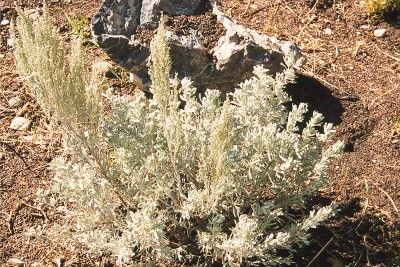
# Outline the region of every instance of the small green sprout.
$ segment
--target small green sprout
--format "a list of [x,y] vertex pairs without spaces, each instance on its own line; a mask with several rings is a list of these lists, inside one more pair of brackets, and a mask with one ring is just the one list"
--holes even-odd
[[77,36],[79,38],[83,38],[81,39],[86,40],[90,39],[91,35],[90,28],[90,22],[88,18],[84,16],[80,15],[71,15],[65,14],[65,15],[67,19],[68,23],[72,29],[73,34]]

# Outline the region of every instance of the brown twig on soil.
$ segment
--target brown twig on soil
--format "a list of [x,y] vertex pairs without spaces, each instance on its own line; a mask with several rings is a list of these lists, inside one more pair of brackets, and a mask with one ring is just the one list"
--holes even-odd
[[[313,22],[317,17],[316,16],[312,16],[305,25],[301,28],[299,33],[296,38],[296,42],[298,43],[301,36],[304,31],[308,28],[309,24]],[[319,1],[320,0],[316,0],[314,4],[310,10],[304,15],[304,17],[308,17],[309,14],[313,11],[314,11]]]
[[286,1],[287,0],[283,0],[284,4],[285,4],[284,7],[295,16],[296,16],[298,21],[301,21],[302,17],[303,16],[299,16],[290,6]]
[[0,107],[0,112],[3,113],[15,113],[15,110],[3,107]]
[[390,94],[397,89],[395,88],[392,89],[387,91],[381,94],[380,94],[371,100],[369,104],[368,105],[368,109],[370,109],[376,106],[375,102],[381,98],[385,97],[385,96]]
[[250,6],[251,0],[248,0],[247,4],[244,11],[243,10],[242,14],[239,15],[239,19],[240,18],[246,14]]
[[327,248],[333,241],[334,239],[334,237],[331,237],[330,239],[321,249],[313,258],[307,265],[306,267],[308,267],[312,266],[312,265],[318,258]]
[[14,225],[14,219],[12,215],[12,211],[11,210],[9,214],[8,214],[5,212],[0,212],[3,214],[7,217],[8,229],[11,235],[15,234],[14,233],[13,223]]
[[20,202],[12,211],[8,214],[4,212],[0,212],[4,214],[8,217],[8,227],[11,235],[15,234],[14,227],[15,218],[22,206]]
[[5,146],[22,161],[26,168],[30,168],[32,166],[29,166],[24,157],[23,157],[14,149],[16,148],[12,146],[8,143],[4,142],[1,140],[0,139],[0,144],[4,145]]
[[394,201],[391,197],[387,192],[377,185],[375,185],[378,189],[379,190],[383,193],[384,193],[387,198],[388,198],[394,209],[398,214],[399,212],[399,210],[396,205]]
[[263,6],[253,11],[250,15],[252,16],[262,11],[267,8],[267,5],[263,5]]
[[43,209],[33,206],[29,204],[24,201],[20,201],[21,205],[23,205],[30,208],[40,212],[42,214],[46,221],[50,221],[49,220],[46,214],[43,210]]
[[400,62],[400,58],[395,57],[386,52],[380,48],[377,44],[373,43],[373,44],[377,50],[390,58],[396,61]]

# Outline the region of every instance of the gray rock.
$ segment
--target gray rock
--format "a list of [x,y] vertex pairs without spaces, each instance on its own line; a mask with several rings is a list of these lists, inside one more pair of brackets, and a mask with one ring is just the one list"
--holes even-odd
[[28,119],[24,117],[15,117],[12,121],[9,127],[11,129],[21,131],[25,131],[30,129],[31,125],[32,122]]
[[142,5],[140,17],[140,25],[144,26],[145,27],[153,29],[157,27],[159,19],[160,19],[161,12],[160,5],[160,0],[143,0]]
[[99,11],[95,16],[93,22],[93,35],[98,44],[112,59],[135,75],[145,89],[149,87],[148,63],[150,52],[148,46],[135,39],[135,33],[138,26],[149,30],[157,27],[161,12],[173,15],[186,15],[201,12],[208,6],[226,30],[226,34],[220,38],[216,47],[207,50],[201,43],[202,36],[197,31],[190,31],[184,36],[171,32],[167,32],[167,41],[171,49],[171,56],[173,64],[172,73],[177,73],[180,78],[187,77],[191,78],[196,86],[202,89],[206,88],[231,90],[235,84],[251,76],[254,66],[262,64],[273,73],[281,71],[284,55],[294,54],[297,59],[301,57],[300,51],[294,43],[280,40],[275,37],[260,34],[237,23],[222,12],[214,1],[206,0],[129,0],[125,1],[113,0],[105,0]]
[[98,13],[93,17],[92,24],[93,30],[96,34],[96,36],[101,35],[120,35],[125,36],[129,38],[133,33],[139,24],[140,22],[141,6],[142,2],[138,0],[105,0],[102,5]]
[[157,27],[160,17],[162,12],[169,15],[190,15],[194,14],[202,8],[205,4],[207,0],[143,0],[142,5],[140,19],[140,25],[153,29]]
[[206,0],[160,0],[160,4],[161,10],[167,14],[172,15],[191,15],[201,8],[201,6],[206,4]]

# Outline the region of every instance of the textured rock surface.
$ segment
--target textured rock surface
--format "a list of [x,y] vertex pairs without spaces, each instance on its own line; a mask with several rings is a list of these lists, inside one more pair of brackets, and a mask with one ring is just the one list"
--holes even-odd
[[140,21],[140,25],[150,28],[156,28],[162,12],[169,15],[190,15],[196,13],[201,7],[205,5],[206,0],[146,0],[142,0],[141,8]]
[[99,11],[95,16],[92,23],[93,34],[99,46],[105,50],[113,60],[135,74],[145,90],[149,84],[148,69],[147,64],[150,53],[148,46],[137,41],[135,34],[138,27],[148,30],[156,29],[161,13],[172,15],[193,15],[205,11],[208,7],[216,15],[218,20],[226,30],[225,35],[221,36],[216,47],[207,50],[200,41],[201,36],[195,31],[190,31],[182,36],[170,31],[167,34],[167,39],[171,49],[171,55],[173,63],[173,73],[177,72],[179,77],[190,77],[197,86],[205,87],[227,91],[231,90],[234,83],[242,81],[250,76],[254,66],[262,64],[272,72],[276,72],[282,69],[283,57],[288,54],[295,54],[299,59],[300,53],[295,44],[265,35],[260,34],[241,25],[224,15],[215,3],[211,3],[206,0],[128,0],[124,1],[116,0],[105,0]]

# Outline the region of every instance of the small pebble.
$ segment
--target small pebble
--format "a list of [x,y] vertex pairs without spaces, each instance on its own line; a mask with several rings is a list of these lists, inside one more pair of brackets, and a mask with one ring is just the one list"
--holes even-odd
[[7,46],[12,47],[13,47],[14,41],[12,38],[8,38],[10,39],[7,39]]
[[383,37],[386,35],[386,29],[380,28],[382,29],[378,29],[374,30],[374,36],[378,38]]
[[11,22],[9,20],[5,19],[3,19],[0,23],[1,26],[5,26],[9,24]]
[[30,129],[32,123],[31,120],[28,119],[24,117],[15,117],[12,121],[9,127],[11,129],[19,131],[25,131]]
[[325,28],[323,32],[325,35],[332,35],[333,31],[332,33],[332,29],[328,28]]
[[8,100],[8,104],[10,108],[12,108],[20,106],[20,105],[22,101],[22,99],[18,96],[14,97],[12,97],[12,98]]

